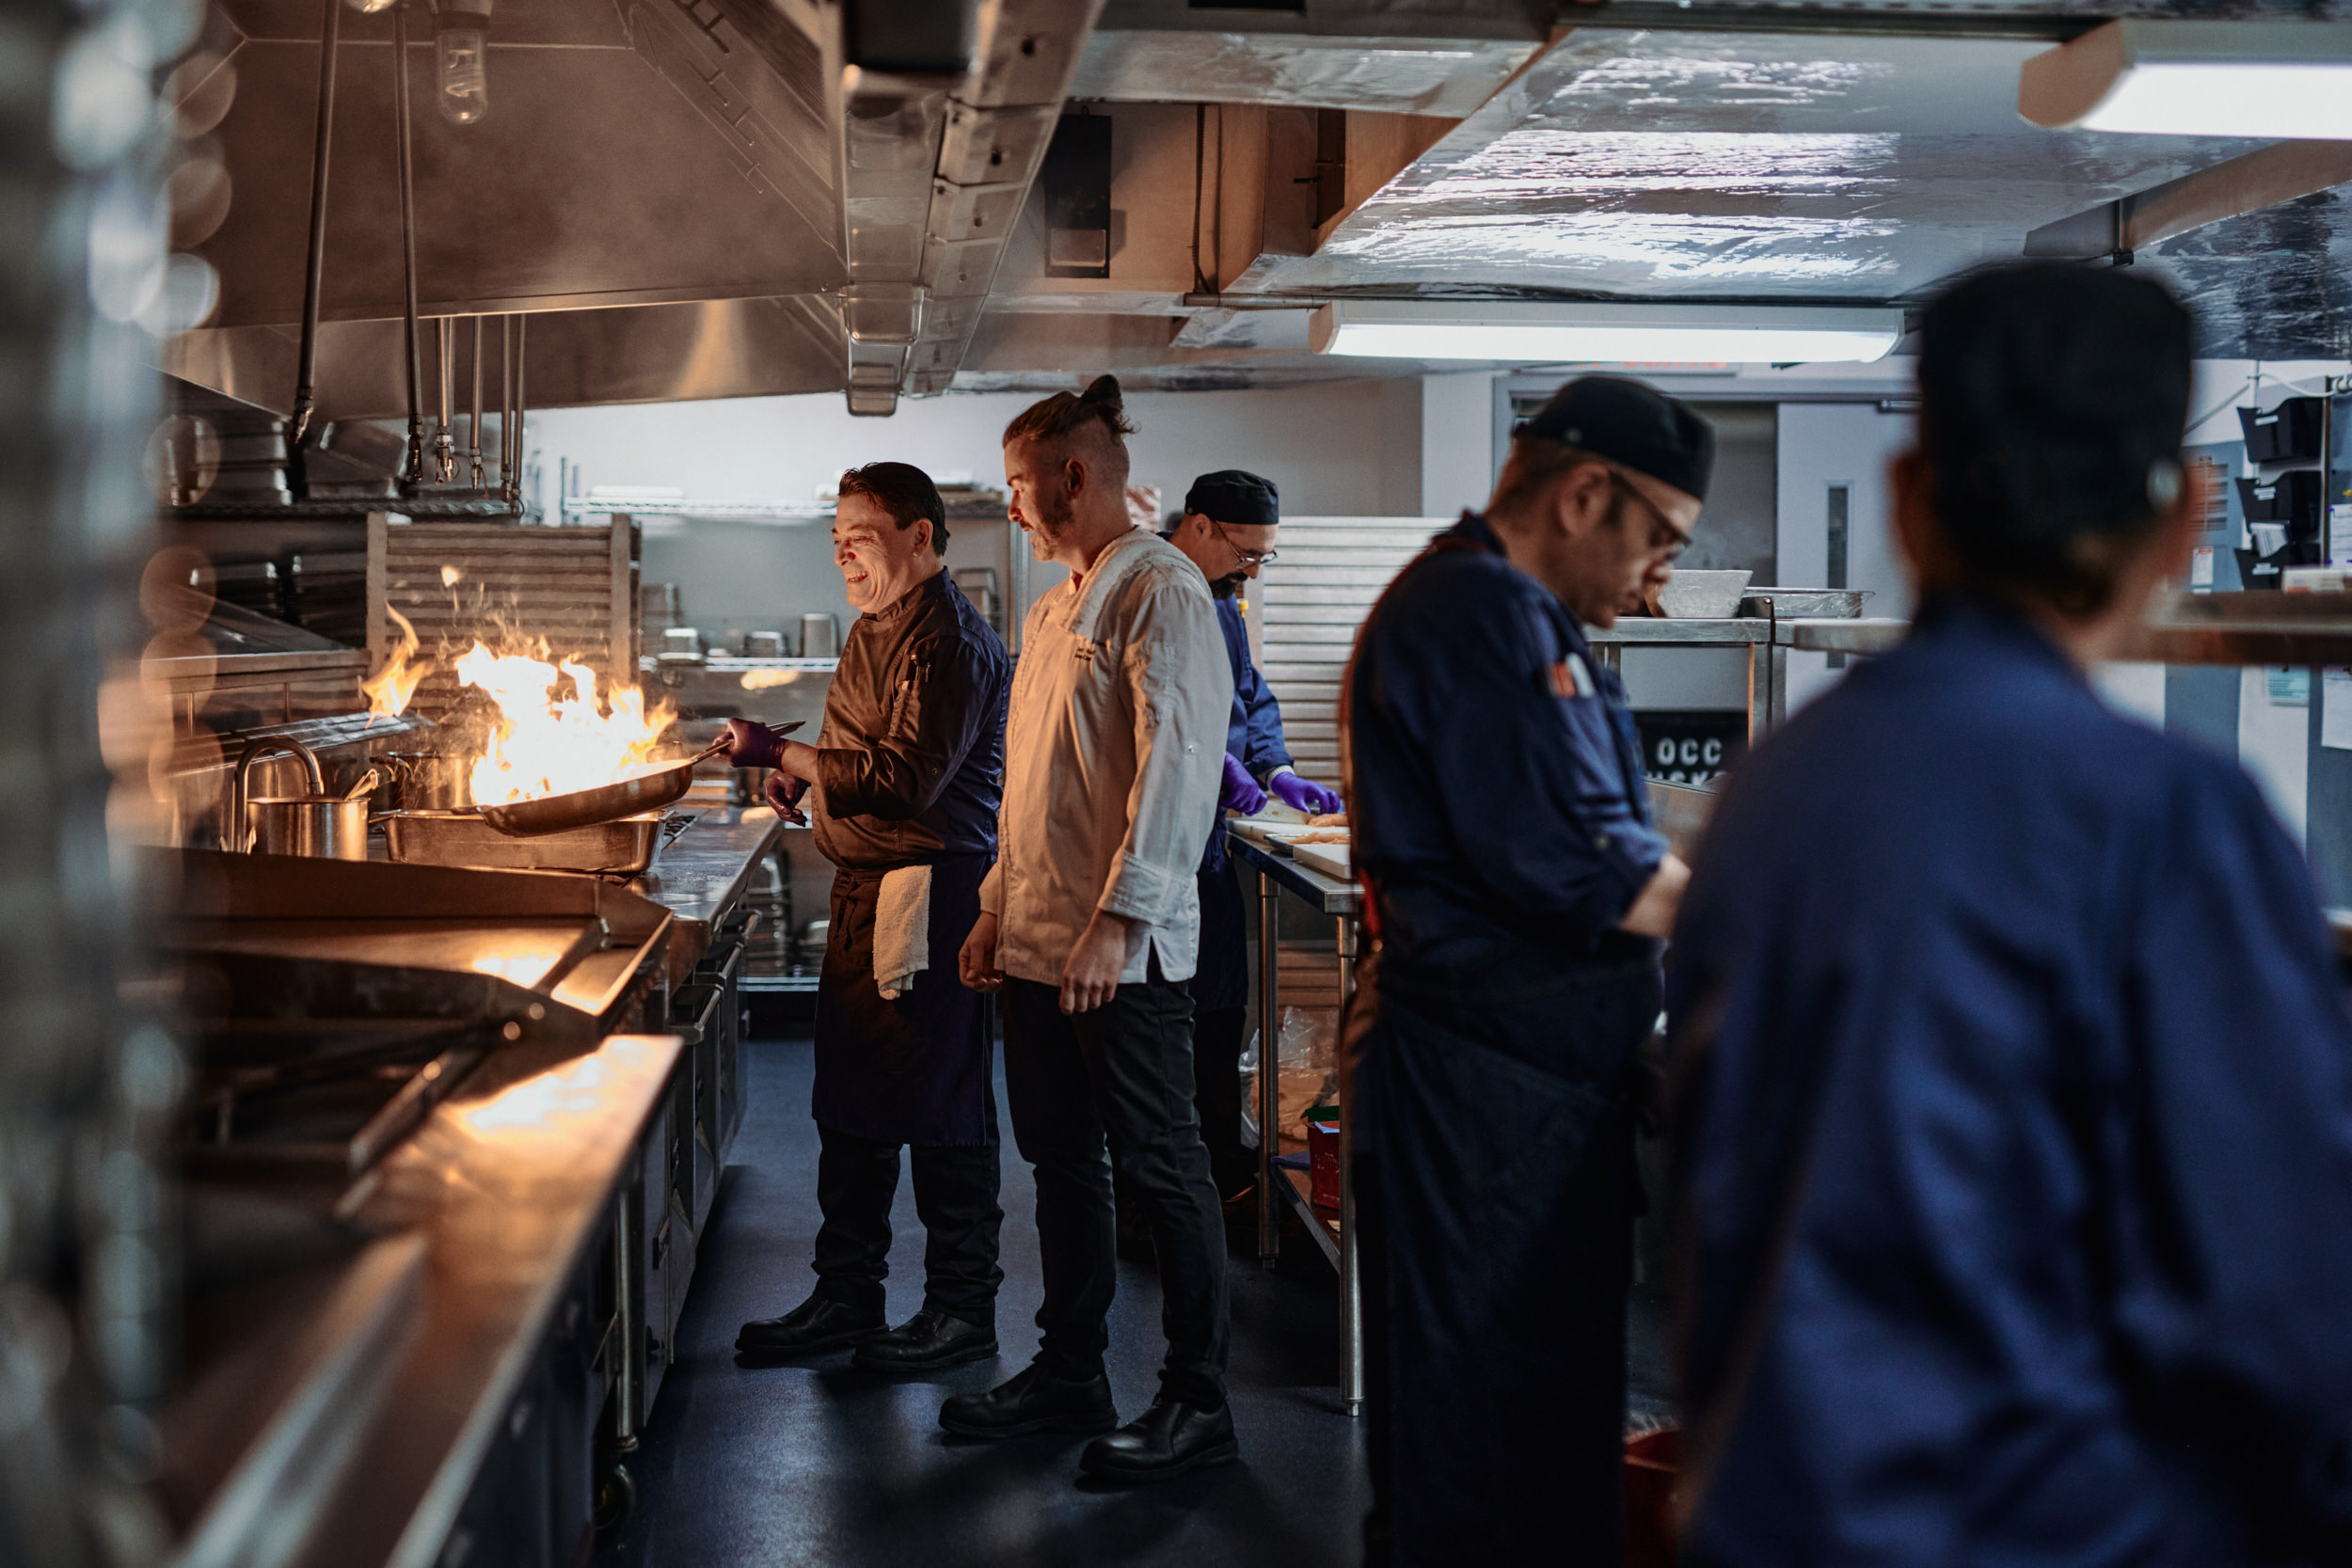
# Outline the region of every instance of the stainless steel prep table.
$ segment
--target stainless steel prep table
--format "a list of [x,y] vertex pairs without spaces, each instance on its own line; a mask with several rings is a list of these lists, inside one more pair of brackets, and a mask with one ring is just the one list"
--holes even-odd
[[[421,1238],[427,1256],[411,1331],[377,1405],[359,1432],[340,1482],[317,1513],[325,1527],[294,1561],[307,1568],[364,1564],[426,1568],[460,1546],[466,1561],[523,1562],[560,1559],[580,1544],[545,1539],[546,1532],[583,1514],[593,1473],[546,1475],[551,1458],[586,1455],[580,1440],[602,1406],[603,1344],[580,1344],[571,1357],[548,1357],[543,1349],[597,1320],[593,1303],[610,1257],[602,1246],[613,1202],[677,1066],[682,1043],[669,1037],[612,1036],[588,1051],[518,1045],[495,1053],[380,1168],[355,1211],[360,1224]],[[524,1503],[543,1488],[555,1493],[534,1518]]]
[[1259,1149],[1259,1250],[1262,1266],[1272,1267],[1279,1256],[1278,1199],[1289,1202],[1337,1270],[1341,1279],[1342,1400],[1350,1415],[1359,1410],[1364,1393],[1361,1299],[1354,1222],[1350,1097],[1343,1092],[1341,1132],[1341,1208],[1336,1225],[1320,1214],[1310,1201],[1311,1183],[1299,1183],[1271,1164],[1279,1145],[1279,928],[1281,895],[1286,892],[1335,921],[1335,943],[1343,1011],[1352,992],[1361,895],[1357,884],[1328,877],[1278,854],[1238,832],[1228,829],[1229,850],[1255,874],[1258,886],[1260,936],[1256,985],[1259,1046],[1255,1126]]
[[782,837],[787,824],[771,813],[745,820],[746,807],[699,808],[694,821],[660,850],[650,869],[628,884],[631,890],[672,910],[674,917],[672,985],[681,983],[708,954],[721,930],[744,906],[755,870]]
[[[745,807],[705,807],[686,829],[660,849],[648,871],[628,884],[629,890],[668,909],[673,914],[668,1026],[687,1042],[688,1055],[672,1120],[679,1131],[680,1180],[686,1201],[684,1231],[698,1239],[708,1220],[718,1183],[744,1113],[740,1054],[742,1028],[741,969],[755,917],[748,897],[753,878],[785,832],[785,824],[766,811],[746,819]],[[648,1409],[662,1376],[659,1364],[649,1369],[643,1403]],[[644,1410],[624,1411],[623,1438],[632,1438]],[[677,1277],[680,1293],[691,1272],[691,1248]],[[660,1222],[657,1213],[648,1217],[648,1239]]]

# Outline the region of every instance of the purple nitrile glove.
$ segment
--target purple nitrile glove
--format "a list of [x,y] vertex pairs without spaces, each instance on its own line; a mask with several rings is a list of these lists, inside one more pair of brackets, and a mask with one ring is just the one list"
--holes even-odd
[[732,767],[774,768],[782,765],[784,739],[765,725],[755,721],[737,718],[727,720],[728,738],[728,761]]
[[1338,792],[1291,771],[1280,771],[1270,780],[1267,787],[1274,796],[1294,808],[1309,815],[1329,815],[1342,811],[1343,803]]
[[1228,752],[1224,759],[1218,809],[1234,811],[1246,816],[1252,816],[1263,810],[1266,802],[1266,796],[1239,759]]
[[804,823],[806,819],[799,808],[799,802],[809,788],[807,781],[781,771],[770,773],[763,786],[764,797],[786,820]]

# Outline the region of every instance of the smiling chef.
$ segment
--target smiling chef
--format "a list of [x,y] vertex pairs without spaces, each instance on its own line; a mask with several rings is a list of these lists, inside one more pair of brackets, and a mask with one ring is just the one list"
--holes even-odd
[[[870,1371],[921,1371],[993,1355],[1001,1212],[992,1053],[978,997],[958,979],[956,951],[978,916],[978,887],[994,858],[1010,665],[1002,642],[944,568],[945,507],[930,476],[911,465],[880,462],[843,474],[833,533],[849,601],[861,614],[849,632],[828,695],[819,746],[783,739],[752,721],[730,720],[732,764],[774,768],[767,795],[787,812],[811,788],[816,846],[836,867],[817,1011],[814,1114],[820,1133],[814,1292],[790,1313],[743,1325],[738,1354],[752,1360],[793,1357],[854,1344],[854,1364]],[[914,1202],[927,1235],[924,1307],[895,1330],[885,1326],[884,1288],[901,1145],[910,1147]]]

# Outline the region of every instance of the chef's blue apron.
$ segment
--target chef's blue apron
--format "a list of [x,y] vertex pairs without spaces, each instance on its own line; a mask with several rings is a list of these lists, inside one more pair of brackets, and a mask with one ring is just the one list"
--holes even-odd
[[1538,1562],[1619,1565],[1622,1551],[1621,1452],[1625,1386],[1625,1307],[1634,1203],[1629,1101],[1635,1058],[1660,1013],[1661,981],[1655,942],[1610,932],[1589,956],[1527,942],[1477,964],[1420,970],[1384,965],[1356,1081],[1355,1112],[1367,1145],[1377,1149],[1387,1233],[1392,1474],[1412,1479],[1391,1501],[1390,1537],[1396,1564]]
[[978,917],[978,887],[993,860],[985,854],[946,856],[932,866],[928,938],[930,964],[896,1000],[883,1000],[873,977],[873,941],[882,870],[836,869],[831,902],[831,921],[817,1005],[813,1115],[823,1127],[882,1143],[970,1148],[986,1143],[987,1090],[993,1068],[993,1047],[986,1032],[982,999],[959,980],[957,955]]

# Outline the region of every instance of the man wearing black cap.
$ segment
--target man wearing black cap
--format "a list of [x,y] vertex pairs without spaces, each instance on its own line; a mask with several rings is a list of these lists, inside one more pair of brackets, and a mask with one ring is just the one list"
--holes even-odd
[[1660,950],[1690,873],[1649,822],[1638,736],[1616,677],[1594,657],[1583,626],[1605,627],[1669,573],[1697,521],[1713,458],[1712,429],[1689,408],[1632,381],[1594,375],[1570,383],[1518,431],[1490,504],[1439,536],[1389,588],[1362,628],[1343,694],[1356,863],[1369,889],[1374,954],[1359,978],[1353,1099],[1359,1254],[1363,1261],[1375,1507],[1366,1530],[1371,1561],[1419,1564],[1471,1561],[1618,1564],[1626,1307],[1630,1232],[1629,1079],[1661,1008]]
[[[1220,807],[1251,815],[1263,809],[1269,795],[1309,815],[1338,811],[1339,792],[1297,774],[1284,738],[1279,704],[1251,659],[1240,593],[1276,555],[1280,499],[1274,482],[1243,470],[1230,469],[1200,475],[1187,493],[1182,518],[1167,537],[1208,578],[1234,680],[1235,694],[1229,722]],[[1200,953],[1191,986],[1195,1005],[1194,1053],[1199,1111],[1220,1195],[1231,1208],[1254,1189],[1256,1159],[1241,1140],[1240,1057],[1248,1014],[1245,905],[1220,820],[1213,831],[1199,873],[1201,916]]]

